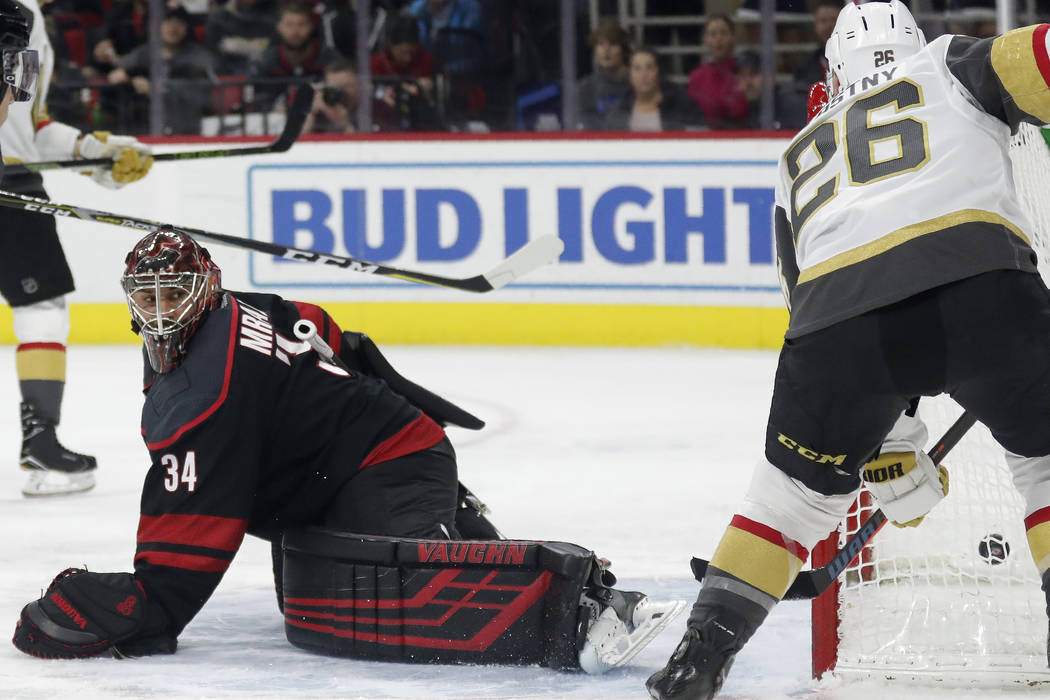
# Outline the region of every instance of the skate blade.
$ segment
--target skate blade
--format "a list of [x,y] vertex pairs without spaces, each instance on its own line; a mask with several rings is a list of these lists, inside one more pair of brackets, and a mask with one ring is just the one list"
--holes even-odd
[[601,658],[603,665],[609,670],[625,665],[654,639],[686,606],[686,601],[675,600],[669,601],[655,601],[650,600],[649,605],[655,613],[628,635],[626,643],[618,650],[614,649],[602,653]]
[[630,634],[628,647],[620,654],[607,658],[611,668],[616,668],[627,663],[653,640],[686,606],[686,601],[673,600],[671,601],[650,601],[650,605],[659,613],[649,617],[644,624],[640,625]]
[[31,498],[73,494],[82,492],[92,489],[95,485],[95,479],[92,471],[84,472],[68,473],[51,470],[31,470],[28,479],[22,489],[22,495]]

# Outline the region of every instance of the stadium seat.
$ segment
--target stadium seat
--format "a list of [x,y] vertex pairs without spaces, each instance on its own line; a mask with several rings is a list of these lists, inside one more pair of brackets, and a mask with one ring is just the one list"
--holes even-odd
[[86,33],[84,29],[68,29],[63,32],[63,37],[70,54],[70,58],[80,66],[86,65],[87,47]]

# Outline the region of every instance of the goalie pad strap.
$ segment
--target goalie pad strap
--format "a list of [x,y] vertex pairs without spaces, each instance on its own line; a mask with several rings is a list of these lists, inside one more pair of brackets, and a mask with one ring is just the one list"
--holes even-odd
[[296,646],[338,656],[408,662],[537,665],[558,668],[579,668],[580,599],[592,573],[594,554],[570,543],[511,540],[481,541],[407,539],[363,535],[311,528],[284,534],[283,595],[286,637]]

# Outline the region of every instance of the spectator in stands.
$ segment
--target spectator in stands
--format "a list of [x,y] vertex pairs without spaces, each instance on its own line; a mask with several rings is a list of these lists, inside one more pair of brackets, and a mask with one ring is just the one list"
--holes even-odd
[[420,39],[424,47],[433,52],[438,60],[441,70],[454,74],[474,72],[484,59],[485,48],[481,5],[478,0],[413,0],[408,13],[418,21]]
[[[161,80],[164,92],[164,132],[168,134],[199,134],[199,122],[205,107],[210,102],[210,90],[198,84],[179,84],[170,82],[181,80],[206,80],[214,77],[214,60],[211,53],[197,42],[189,33],[191,18],[185,9],[178,5],[166,11],[160,29],[162,44],[161,52],[163,60]],[[150,53],[148,45],[141,45],[120,61],[122,66],[108,73],[107,82],[112,85],[127,85],[134,96],[130,102],[138,121],[139,128],[145,131],[148,121],[149,94],[154,87],[150,80]]]
[[247,74],[253,62],[259,59],[275,36],[276,8],[273,0],[228,0],[211,13],[205,25],[205,45],[216,57],[217,62],[216,71],[223,74]]
[[352,133],[357,131],[356,114],[360,97],[359,85],[355,66],[350,62],[343,59],[337,59],[324,68],[324,82],[320,89],[316,90],[311,110],[304,123],[303,129],[304,133]]
[[828,68],[825,53],[826,44],[833,31],[838,15],[844,4],[838,0],[820,0],[814,11],[813,29],[816,35],[818,46],[811,52],[807,54],[798,62],[794,75],[795,88],[806,94],[813,83],[824,81]]
[[579,81],[577,88],[577,100],[580,124],[583,129],[601,129],[606,113],[613,109],[623,100],[630,90],[628,59],[630,55],[630,44],[627,32],[613,20],[603,20],[587,39],[593,50],[593,72]]
[[374,83],[376,99],[373,109],[373,122],[381,131],[413,131],[434,129],[440,126],[434,97],[434,71],[432,54],[421,46],[417,21],[410,16],[399,16],[391,22],[387,37],[385,51],[372,55],[370,65]]
[[[327,65],[342,57],[333,50],[324,46],[314,35],[311,9],[301,2],[288,2],[279,9],[276,27],[279,41],[267,48],[251,70],[251,77],[269,82],[257,82],[255,86],[256,102],[265,111],[284,108],[284,100],[278,100],[286,94],[288,85],[293,78],[321,78]],[[283,79],[284,83],[274,82]]]
[[105,20],[102,30],[93,43],[89,63],[85,71],[86,76],[105,75],[120,67],[121,58],[131,53],[135,48],[146,43],[149,31],[147,15],[149,0],[114,0]]
[[688,95],[701,110],[710,128],[744,128],[748,122],[748,109],[747,98],[740,86],[736,72],[734,23],[727,15],[714,14],[710,16],[704,28],[703,45],[707,55],[705,61],[688,76]]
[[[765,83],[759,54],[753,51],[744,51],[737,56],[736,65],[739,84],[747,99],[748,107],[748,119],[744,127],[752,129],[763,128],[761,117],[761,103]],[[774,80],[773,99],[773,122],[770,128],[798,130],[806,124],[806,100],[798,98],[792,85],[776,85]]]
[[704,123],[703,116],[692,102],[679,88],[663,80],[658,56],[652,48],[640,47],[632,53],[629,66],[630,91],[624,99],[607,113],[604,127],[609,130],[652,131],[667,131],[701,127]]
[[433,88],[434,70],[432,53],[423,47],[420,40],[418,23],[411,17],[401,16],[392,20],[387,34],[385,51],[371,55],[370,66],[372,76],[391,76],[410,77],[427,83],[429,90]]

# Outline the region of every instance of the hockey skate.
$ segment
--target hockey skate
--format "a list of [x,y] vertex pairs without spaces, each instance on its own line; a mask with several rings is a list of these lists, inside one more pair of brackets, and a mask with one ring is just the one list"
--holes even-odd
[[716,617],[710,616],[701,623],[699,629],[690,626],[664,668],[652,675],[646,683],[651,697],[657,700],[709,700],[715,696],[722,686],[737,653],[754,631],[748,624],[732,615],[721,614]]
[[601,674],[626,663],[650,642],[685,606],[685,601],[653,601],[641,592],[625,592],[609,588],[601,588],[596,591],[585,593],[580,603],[590,609],[591,617],[579,655],[580,667],[589,674]]
[[69,451],[58,442],[54,423],[38,415],[30,405],[23,402],[21,406],[21,418],[23,437],[20,458],[20,466],[29,472],[29,476],[22,490],[23,496],[32,497],[77,493],[89,490],[95,486],[94,471],[97,465],[94,457]]

